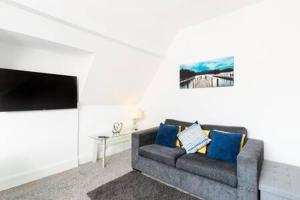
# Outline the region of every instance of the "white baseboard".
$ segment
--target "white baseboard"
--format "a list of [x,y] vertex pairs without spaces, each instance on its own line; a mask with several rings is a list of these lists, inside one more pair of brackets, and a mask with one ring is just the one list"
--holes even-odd
[[72,159],[74,160],[69,160],[61,162],[57,164],[52,165],[41,168],[35,170],[29,171],[11,176],[10,176],[0,179],[0,191],[8,189],[17,186],[33,181],[52,175],[58,173],[77,167],[78,167],[78,163],[77,159]]
[[81,165],[86,163],[91,162],[92,158],[92,155],[89,155],[92,153],[85,153],[87,154],[83,154],[79,156],[79,164]]
[[[106,156],[108,156],[119,153],[123,151],[127,150],[131,148],[131,144],[130,141],[121,141],[123,142],[112,143],[107,145]],[[92,160],[92,152],[90,152],[79,156],[79,164],[82,164],[93,161]],[[101,152],[98,152],[98,158],[99,160],[102,156]]]
[[[14,175],[6,177],[0,179],[0,191],[4,190],[21,185],[27,183],[58,173],[77,167],[78,167],[78,163],[77,159],[72,159],[74,160],[68,160],[52,165],[40,168],[35,170],[29,171]],[[119,140],[121,141],[117,141],[109,143],[108,142],[107,148],[106,155],[109,156],[126,150],[131,148],[131,144],[129,140]],[[92,152],[81,155],[79,158],[79,164],[83,164],[91,161],[92,159]],[[101,155],[99,151],[99,159]]]

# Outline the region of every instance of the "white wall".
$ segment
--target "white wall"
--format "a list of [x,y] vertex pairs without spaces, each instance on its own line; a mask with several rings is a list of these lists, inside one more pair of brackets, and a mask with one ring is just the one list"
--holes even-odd
[[77,113],[77,109],[72,109],[70,110],[44,111],[20,112],[14,112],[0,113],[0,125],[1,129],[0,140],[0,191],[4,189],[8,188],[37,179],[55,173],[63,171],[77,166]]
[[[110,130],[114,121],[128,118],[127,114],[122,114],[123,107],[115,104],[131,104],[139,100],[157,68],[160,61],[160,57],[140,50],[85,31],[20,8],[1,2],[0,7],[0,67],[71,75],[75,75],[79,77],[80,97],[81,104],[105,104],[99,108],[84,110],[81,117],[83,129],[80,130],[80,162],[84,163],[90,160],[92,141],[87,137],[92,133],[104,130]],[[64,111],[45,111],[2,113],[0,120],[1,135],[0,158],[0,190],[14,186],[43,177],[77,166],[77,137],[78,131],[77,110],[66,110]],[[130,147],[129,141],[116,141],[116,145],[109,145],[108,154],[118,152]],[[131,77],[137,73],[139,76]],[[48,141],[50,142],[44,145]]]
[[[78,117],[78,109],[72,109],[68,110],[32,111],[20,112],[0,112],[0,190],[7,188],[40,178],[48,175],[66,170],[77,166]],[[79,88],[82,88],[82,84],[87,73],[85,69],[89,67],[92,56],[85,52],[74,49],[52,44],[47,46],[41,42],[39,46],[33,45],[35,43],[24,45],[24,41],[19,41],[19,44],[12,40],[5,40],[5,44],[0,40],[0,67],[14,69],[62,74],[78,76]]]
[[[112,136],[112,127],[114,122],[123,122],[123,131],[130,130],[132,123],[130,119],[130,113],[136,106],[132,105],[122,106],[107,105],[103,106],[97,105],[87,105],[80,108],[80,126],[79,149],[79,155],[80,163],[84,163],[91,160],[92,156],[93,141],[88,137],[91,135],[101,135]],[[120,152],[126,149],[130,148],[130,138],[122,138],[111,142],[107,148],[107,154],[109,155],[115,153]]]
[[[265,140],[265,155],[266,159],[292,164],[300,166],[300,160],[298,154],[300,147],[299,107],[300,97],[299,92],[300,80],[298,76],[300,72],[299,64],[300,28],[300,15],[298,11],[300,4],[297,0],[284,1],[276,0],[266,0],[255,5],[247,7],[228,15],[211,20],[184,30],[177,36],[169,50],[168,58],[163,62],[148,89],[140,105],[146,109],[146,119],[143,126],[156,125],[167,117],[190,121],[199,120],[200,123],[206,123],[244,126],[248,128],[250,137]],[[179,89],[179,65],[214,58],[224,57],[226,56],[235,56],[235,86],[226,88],[208,88],[183,90]]]
[[[86,132],[84,128],[80,133],[81,143],[80,152],[83,162],[89,161],[91,142],[87,136],[92,132],[96,132],[103,127],[111,127],[114,120],[118,119],[119,113],[117,104],[129,104],[138,101],[156,69],[161,58],[144,52],[83,31],[59,22],[1,2],[0,7],[0,52],[2,56],[0,63],[0,67],[82,76],[79,81],[83,89],[80,94],[80,103],[89,104],[101,104],[105,105],[116,104],[107,107],[103,106],[96,114],[83,112],[83,127],[88,127]],[[68,111],[44,111],[9,113],[2,113],[0,120],[1,143],[0,150],[1,154],[0,161],[1,168],[0,181],[0,190],[43,177],[76,166],[77,145],[77,112]],[[115,149],[121,150],[129,147],[128,142]],[[45,143],[45,138],[53,142],[41,147],[42,143]],[[7,44],[1,42],[9,40],[15,42]],[[132,78],[132,74],[140,74],[136,78]],[[3,31],[10,34],[6,35],[1,34]],[[111,116],[111,120],[107,121],[107,116]],[[18,34],[24,35],[26,39],[20,36]],[[145,68],[148,73],[143,73]],[[109,150],[109,153],[115,151]],[[22,151],[27,148],[26,152]],[[86,83],[88,78],[88,86]]]

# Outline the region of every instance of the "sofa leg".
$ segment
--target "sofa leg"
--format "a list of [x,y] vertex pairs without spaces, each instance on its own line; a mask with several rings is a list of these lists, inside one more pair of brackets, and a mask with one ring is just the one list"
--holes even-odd
[[259,199],[259,195],[258,191],[252,191],[242,190],[238,190],[238,200],[257,200]]
[[141,171],[133,168],[133,171],[140,173],[143,173]]

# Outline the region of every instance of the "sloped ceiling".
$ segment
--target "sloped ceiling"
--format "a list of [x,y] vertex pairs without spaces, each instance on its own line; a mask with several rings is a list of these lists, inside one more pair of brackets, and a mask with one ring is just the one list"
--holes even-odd
[[139,101],[157,69],[159,64],[166,54],[167,49],[177,32],[187,26],[200,23],[202,21],[221,15],[225,14],[250,4],[259,0],[153,0],[69,0],[2,0],[4,2],[42,17],[47,18],[98,37],[102,40],[104,39],[112,45],[99,43],[99,48],[96,53],[95,58],[85,82],[84,89],[82,93],[82,103],[87,104],[113,104],[136,103]]
[[167,48],[178,30],[190,25],[197,24],[204,20],[224,14],[258,1],[259,0],[150,0],[60,0],[3,0],[5,1],[22,5],[40,12],[63,20],[87,29],[95,31],[104,35],[152,52],[159,55],[165,55]]

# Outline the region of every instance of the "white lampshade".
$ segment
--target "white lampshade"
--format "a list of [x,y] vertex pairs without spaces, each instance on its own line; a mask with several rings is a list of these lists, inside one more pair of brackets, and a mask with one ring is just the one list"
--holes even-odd
[[131,118],[134,119],[139,119],[143,118],[144,114],[143,110],[139,108],[135,110],[131,113]]

